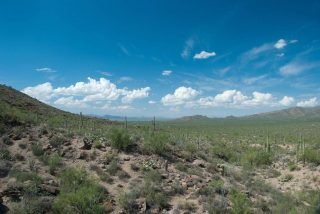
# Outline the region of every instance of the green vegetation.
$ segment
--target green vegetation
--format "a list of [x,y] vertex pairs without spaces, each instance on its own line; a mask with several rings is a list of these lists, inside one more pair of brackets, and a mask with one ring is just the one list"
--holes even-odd
[[129,135],[127,131],[122,129],[112,129],[110,134],[111,142],[112,140],[111,146],[116,149],[126,151],[129,149],[130,145],[132,145],[132,142]]
[[147,153],[151,154],[154,153],[160,155],[165,155],[168,151],[169,147],[168,149],[169,138],[165,133],[157,132],[151,132],[146,135],[145,138],[143,145],[143,150]]
[[41,156],[45,153],[44,152],[41,145],[38,143],[34,144],[31,146],[32,151],[35,156]]
[[230,195],[230,199],[232,204],[232,213],[237,214],[246,214],[251,213],[250,208],[250,204],[248,198],[242,193],[235,190],[232,190]]
[[97,182],[90,178],[90,177],[83,169],[68,168],[62,173],[60,178],[61,186],[61,193],[57,197],[53,205],[53,209],[55,213],[72,213],[89,214],[104,213],[104,209],[101,203],[104,197],[104,193],[102,189],[98,186]]

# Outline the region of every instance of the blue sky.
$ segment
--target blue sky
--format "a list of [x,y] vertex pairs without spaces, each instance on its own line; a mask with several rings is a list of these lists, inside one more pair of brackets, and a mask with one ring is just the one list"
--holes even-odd
[[29,1],[1,0],[0,8],[0,83],[9,85],[56,107],[75,112],[137,116],[154,116],[171,117],[195,114],[204,114],[210,116],[243,115],[297,106],[309,107],[318,105],[320,97],[320,1],[221,1],[88,1]]

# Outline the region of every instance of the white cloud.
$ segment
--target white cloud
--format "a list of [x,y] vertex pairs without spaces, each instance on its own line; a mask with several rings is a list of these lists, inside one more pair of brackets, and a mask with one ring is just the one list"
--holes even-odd
[[231,107],[235,108],[246,107],[270,106],[274,106],[279,105],[270,93],[253,92],[251,97],[249,96],[244,95],[241,91],[235,90],[227,90],[220,93],[222,94],[217,94],[216,96],[212,96],[201,98],[198,101],[198,105],[204,107]]
[[206,59],[210,57],[216,56],[216,53],[214,52],[201,51],[200,53],[194,55],[193,59]]
[[69,96],[71,97],[62,97],[58,99],[55,102],[54,100],[54,104],[61,106],[67,107],[70,108],[75,108],[73,107],[80,108],[78,107],[83,108],[88,107],[86,103],[80,100],[75,99],[73,96]]
[[124,77],[120,77],[118,81],[118,83],[126,82],[131,81],[134,79],[128,76],[122,76]]
[[299,107],[313,107],[318,105],[318,102],[316,97],[312,97],[314,98],[311,98],[308,100],[298,102],[297,105]]
[[274,45],[275,48],[278,49],[283,49],[286,45],[287,47],[287,41],[283,39],[279,39]]
[[290,42],[288,43],[293,44],[298,42],[299,41],[295,39],[294,40],[290,40]]
[[190,56],[190,52],[192,51],[194,44],[194,40],[191,38],[189,38],[185,43],[185,45],[181,54],[181,57],[186,59],[187,58]]
[[103,78],[96,80],[89,77],[87,82],[78,82],[72,85],[65,87],[61,87],[53,88],[51,83],[46,83],[42,84],[32,87],[28,87],[22,90],[22,92],[27,94],[49,104],[51,103],[62,106],[69,107],[96,107],[95,104],[100,103],[106,103],[115,102],[121,98],[122,103],[130,103],[137,99],[145,98],[149,96],[150,87],[147,87],[130,90],[126,88],[118,88],[114,83],[110,82],[110,80]]
[[156,104],[156,101],[151,100],[147,102],[152,105],[152,104]]
[[170,76],[172,74],[172,70],[164,70],[162,73],[163,76]]
[[152,89],[149,87],[144,87],[146,88],[136,89],[135,89],[131,91],[127,91],[127,90],[123,93],[126,95],[122,98],[122,102],[125,103],[131,103],[133,100],[145,98],[149,96],[149,91]]
[[100,71],[100,74],[106,76],[110,77],[111,76],[113,75],[109,72],[104,71]]
[[46,83],[40,84],[34,87],[26,87],[26,88],[22,90],[22,92],[43,102],[47,102],[48,101],[54,96],[53,93],[53,88],[51,84],[52,83],[47,82]]
[[173,94],[168,94],[160,99],[163,105],[168,106],[173,106],[185,104],[189,101],[190,101],[201,93],[190,87],[186,87],[182,86],[178,88],[177,88]]
[[45,67],[41,68],[36,68],[35,70],[39,72],[50,73],[55,73],[56,71],[51,68]]
[[278,102],[282,105],[285,106],[291,106],[295,101],[295,99],[293,97],[285,96]]
[[253,77],[245,78],[244,77],[243,81],[246,85],[250,85],[256,83],[256,82],[264,79],[268,76],[266,75],[262,75]]
[[296,60],[294,60],[285,65],[281,67],[280,67],[279,71],[282,76],[290,76],[297,75],[303,72],[320,66],[320,63],[318,62],[310,62],[308,63],[300,62]]

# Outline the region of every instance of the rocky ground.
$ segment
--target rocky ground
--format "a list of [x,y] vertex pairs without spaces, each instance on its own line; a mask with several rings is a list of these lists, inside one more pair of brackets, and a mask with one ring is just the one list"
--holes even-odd
[[[148,155],[141,152],[137,146],[128,152],[124,152],[113,149],[107,139],[101,139],[102,143],[98,146],[93,143],[90,138],[70,135],[71,136],[62,135],[59,130],[49,131],[43,127],[18,127],[10,133],[1,137],[1,141],[0,198],[2,212],[11,209],[11,202],[21,200],[23,196],[23,189],[15,184],[17,179],[10,174],[15,171],[24,172],[35,172],[41,177],[40,192],[42,192],[41,201],[51,203],[60,191],[58,175],[62,168],[69,167],[84,168],[92,176],[97,179],[100,185],[106,190],[107,198],[103,203],[107,213],[131,213],[119,205],[119,195],[138,189],[144,188],[145,176],[148,171],[155,170],[161,174],[160,188],[167,200],[167,205],[162,207],[150,207],[144,197],[135,198],[134,213],[206,213],[210,211],[210,206],[214,206],[223,213],[229,213],[233,204],[227,196],[233,187],[238,189],[252,202],[262,201],[267,202],[273,199],[268,195],[259,195],[256,191],[252,191],[247,188],[245,178],[237,178],[235,174],[241,174],[241,167],[228,164],[213,164],[199,158],[185,159],[179,154],[172,153],[168,158],[154,154]],[[284,157],[283,162],[275,163],[269,168],[257,170],[252,177],[256,180],[263,180],[272,187],[282,192],[292,192],[306,189],[319,190],[320,186],[320,169],[315,167],[303,166],[299,163],[296,168],[289,170]],[[62,161],[58,168],[52,169],[39,157],[48,157],[55,153],[60,153]],[[28,178],[23,185],[28,187]],[[41,154],[37,154],[37,147]],[[2,152],[6,150],[10,153]]]

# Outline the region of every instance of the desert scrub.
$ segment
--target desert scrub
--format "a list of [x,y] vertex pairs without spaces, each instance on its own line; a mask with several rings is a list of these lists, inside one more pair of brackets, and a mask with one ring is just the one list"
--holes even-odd
[[242,193],[236,190],[232,190],[230,196],[230,200],[232,204],[232,213],[237,214],[243,214],[252,213],[250,210],[250,202],[245,194]]
[[144,152],[145,152],[149,154],[154,154],[163,155],[167,154],[167,153],[169,149],[168,145],[169,141],[169,137],[166,134],[158,132],[151,132],[153,133],[148,133],[145,137],[142,148]]
[[13,158],[9,150],[4,146],[1,146],[0,144],[0,160],[6,160],[10,161],[14,159]]
[[306,149],[304,155],[301,155],[300,160],[304,160],[310,163],[312,163],[316,165],[320,165],[320,150],[318,149]]
[[137,205],[136,200],[139,196],[139,192],[135,190],[131,190],[130,192],[120,192],[118,196],[118,202],[121,208],[122,207],[126,212],[130,213],[134,213],[137,212]]
[[101,188],[96,181],[91,178],[84,169],[68,168],[63,171],[61,175],[60,180],[61,191],[55,200],[53,205],[53,209],[54,213],[69,213],[89,214],[104,213],[104,210],[101,204],[104,198],[104,192]]
[[117,160],[112,160],[107,168],[107,172],[111,174],[109,175],[113,175],[113,176],[117,174],[117,172],[121,170],[121,169],[120,165],[119,165]]
[[34,155],[38,157],[43,155],[44,153],[44,152],[41,145],[39,144],[41,143],[38,143],[34,144],[31,146],[32,152]]
[[250,149],[242,156],[241,160],[241,164],[244,166],[250,167],[257,166],[271,165],[273,156],[272,153],[263,151],[264,150],[258,150]]
[[161,185],[161,176],[159,172],[155,170],[152,170],[145,173],[144,181],[144,185],[141,191],[143,195],[146,199],[146,203],[150,206],[155,206],[161,208],[163,208],[167,206],[168,202],[167,196],[164,195]]
[[235,143],[233,148],[231,146],[227,144],[217,143],[212,146],[211,151],[215,156],[228,162],[234,162],[238,160],[239,155],[236,148]]
[[112,129],[110,134],[111,142],[111,146],[116,149],[124,151],[128,151],[130,146],[132,145],[132,142],[129,135],[127,131],[122,129]]
[[61,166],[62,166],[62,158],[58,155],[60,154],[54,153],[52,154],[51,154],[48,160],[48,162],[49,170],[50,174],[54,174],[57,169]]
[[60,136],[54,136],[50,139],[49,144],[54,148],[60,148],[66,141],[66,139],[64,137]]

